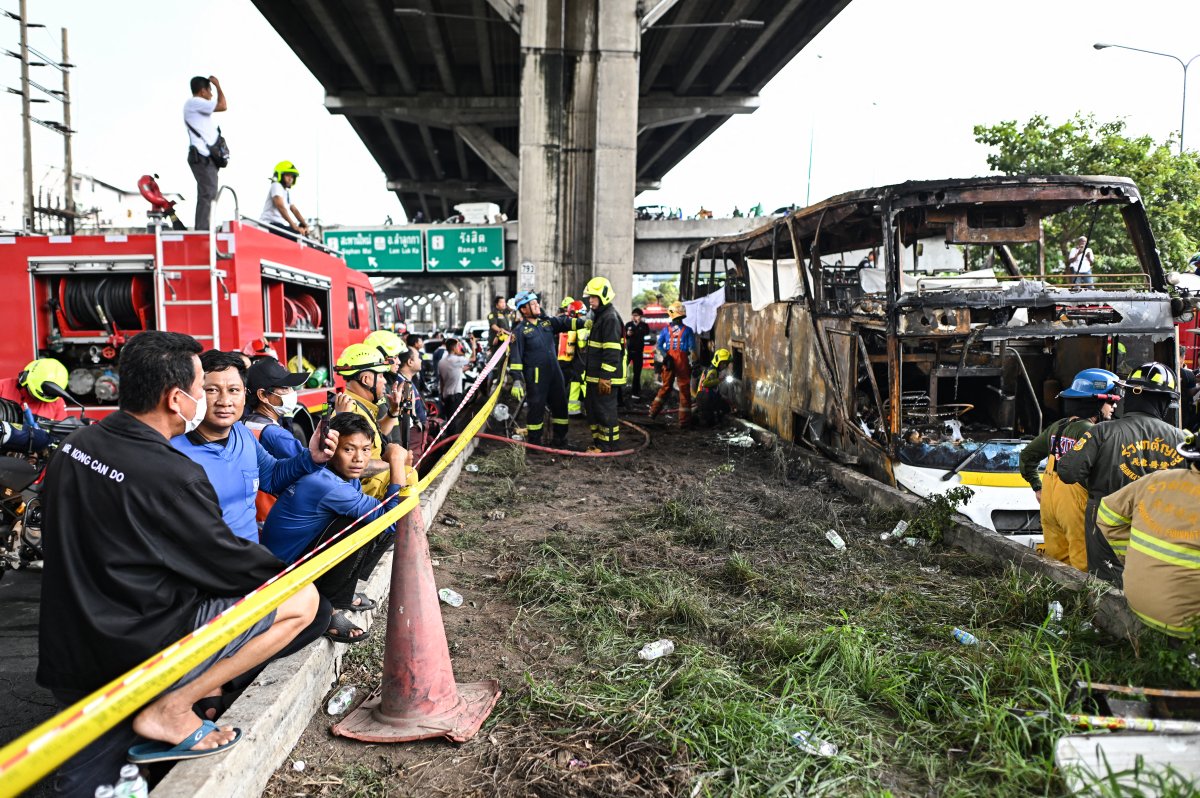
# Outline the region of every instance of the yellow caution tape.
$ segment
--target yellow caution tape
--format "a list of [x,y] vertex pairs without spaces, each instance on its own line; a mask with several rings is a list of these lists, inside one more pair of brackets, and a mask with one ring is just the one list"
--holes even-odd
[[500,395],[501,382],[452,446],[421,481],[402,492],[407,495],[397,507],[353,533],[284,570],[211,621],[0,749],[0,798],[19,795],[128,716],[136,712],[275,608],[414,509],[419,511],[420,493],[458,457],[486,422]]

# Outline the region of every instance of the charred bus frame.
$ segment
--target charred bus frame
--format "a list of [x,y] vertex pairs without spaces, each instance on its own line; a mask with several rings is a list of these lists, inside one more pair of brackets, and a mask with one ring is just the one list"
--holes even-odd
[[[907,464],[958,474],[966,456],[997,442],[983,460],[1014,463],[1019,442],[1062,414],[1057,394],[1080,369],[1098,365],[1120,373],[1145,360],[1178,361],[1174,318],[1188,309],[1171,297],[1138,190],[1129,179],[1114,177],[1040,176],[913,182],[847,193],[781,217],[743,235],[707,240],[688,249],[681,268],[681,296],[695,300],[723,287],[726,293],[712,330],[702,335],[708,346],[732,349],[745,415],[787,439],[810,446],[842,462],[855,464],[879,480],[911,487],[899,472]],[[1046,218],[1073,211],[1094,227],[1100,213],[1119,214],[1127,237],[1126,274],[1093,274],[1091,285],[1047,267]],[[1013,533],[1038,532],[1036,503],[1014,510],[999,493],[968,514],[988,526]],[[1030,503],[1033,493],[1012,473],[982,481],[988,487],[1023,487]],[[959,482],[943,474],[933,492]],[[855,260],[873,251],[875,262]]]

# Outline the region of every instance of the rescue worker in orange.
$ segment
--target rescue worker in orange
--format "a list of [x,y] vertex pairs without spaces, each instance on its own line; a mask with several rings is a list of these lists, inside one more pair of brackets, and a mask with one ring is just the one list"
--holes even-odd
[[663,360],[662,385],[651,405],[649,414],[652,419],[661,413],[674,383],[679,393],[679,424],[685,428],[691,426],[691,378],[692,364],[696,357],[696,345],[694,332],[684,324],[686,310],[682,302],[674,301],[668,308],[669,323],[658,335],[656,347]]
[[[1020,473],[1031,486],[1039,502],[1045,556],[1073,566],[1083,572],[1087,572],[1087,552],[1084,522],[1088,491],[1080,485],[1064,484],[1056,472],[1056,463],[1075,446],[1081,436],[1098,423],[1109,420],[1119,399],[1116,374],[1103,369],[1093,368],[1080,371],[1073,380],[1071,386],[1057,395],[1064,400],[1065,417],[1051,423],[1020,453]],[[1044,478],[1038,476],[1038,466],[1044,458],[1047,462]]]
[[0,399],[6,399],[21,405],[27,405],[34,415],[51,420],[62,420],[66,418],[65,402],[54,390],[65,390],[68,383],[68,370],[61,362],[53,358],[41,358],[32,361],[21,371],[17,377],[0,380]]
[[1200,449],[1193,435],[1175,449],[1188,465],[1185,469],[1173,469],[1150,474],[1101,499],[1097,515],[1098,526],[1115,553],[1124,563],[1124,593],[1131,609],[1146,626],[1173,637],[1194,639],[1197,631],[1196,621],[1200,614]]
[[1177,379],[1172,369],[1163,363],[1151,362],[1134,368],[1128,378],[1117,382],[1124,390],[1121,416],[1113,421],[1095,426],[1082,435],[1076,445],[1056,462],[1056,473],[1065,484],[1083,484],[1088,493],[1085,521],[1088,572],[1120,587],[1123,566],[1095,523],[1101,499],[1151,473],[1186,465],[1174,447],[1184,440],[1185,434],[1166,419],[1175,417],[1174,403],[1179,399]]

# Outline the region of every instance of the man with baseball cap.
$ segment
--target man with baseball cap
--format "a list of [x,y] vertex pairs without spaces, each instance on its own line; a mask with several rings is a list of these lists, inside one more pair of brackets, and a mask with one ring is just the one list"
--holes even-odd
[[283,459],[295,456],[306,448],[292,432],[290,420],[299,408],[297,389],[305,384],[310,375],[306,373],[295,373],[288,370],[274,358],[262,358],[249,368],[246,375],[247,413],[244,422],[256,436],[263,447],[274,457]]

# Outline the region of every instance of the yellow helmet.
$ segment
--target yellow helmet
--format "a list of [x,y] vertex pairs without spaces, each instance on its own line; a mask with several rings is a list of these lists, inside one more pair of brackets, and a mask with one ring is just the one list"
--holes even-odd
[[731,352],[727,349],[721,348],[716,351],[712,360],[712,366],[718,368],[731,360]]
[[672,319],[686,317],[687,313],[684,305],[681,301],[677,300],[670,304],[667,310],[668,316]]
[[575,301],[572,297],[566,296],[560,304],[560,309],[568,309]]
[[36,399],[43,402],[51,402],[60,397],[42,392],[43,383],[50,382],[65,390],[69,380],[69,374],[67,369],[59,360],[52,358],[42,358],[31,361],[18,376],[18,386],[25,388]]
[[308,360],[297,355],[289,359],[287,365],[288,371],[294,373],[303,373],[310,374],[315,371],[314,365]]
[[407,347],[400,336],[388,330],[381,329],[373,332],[364,340],[364,344],[375,347],[386,357],[390,358],[398,356],[406,351]]
[[387,372],[390,367],[384,356],[377,347],[362,343],[356,343],[346,347],[337,360],[335,366],[335,372],[344,377],[352,376],[363,371]]
[[598,298],[602,306],[607,306],[614,300],[615,293],[610,282],[607,278],[597,276],[593,278],[586,284],[583,295],[585,298],[593,296]]
[[293,162],[284,160],[275,165],[273,176],[273,180],[277,182],[282,182],[282,177],[285,173],[293,175],[293,185],[298,182],[299,171]]

